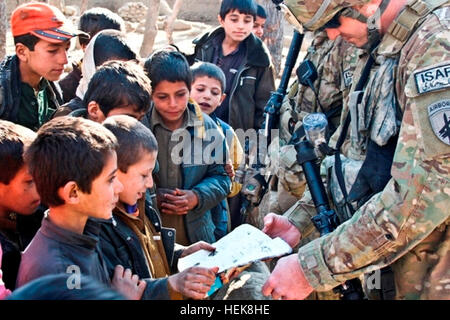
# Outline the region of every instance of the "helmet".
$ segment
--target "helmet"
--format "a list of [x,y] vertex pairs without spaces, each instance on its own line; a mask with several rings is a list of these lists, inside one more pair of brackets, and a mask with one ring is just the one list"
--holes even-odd
[[[311,31],[315,31],[323,26],[337,14],[340,10],[357,5],[364,5],[371,0],[285,0],[283,7],[290,23],[294,24],[294,27],[299,27],[298,24]],[[293,20],[297,20],[296,24]]]

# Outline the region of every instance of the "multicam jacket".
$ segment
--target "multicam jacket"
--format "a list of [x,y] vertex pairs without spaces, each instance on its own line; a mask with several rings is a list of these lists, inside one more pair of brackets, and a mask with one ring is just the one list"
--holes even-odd
[[[407,8],[400,13],[396,20],[409,21],[411,32],[390,27],[377,50],[377,62],[387,61],[396,55],[398,63],[394,70],[396,100],[403,113],[391,173],[392,177],[382,192],[375,195],[358,210],[351,219],[341,225],[332,233],[311,242],[299,249],[298,257],[307,280],[318,291],[328,290],[347,280],[388,265],[394,270],[397,299],[450,299],[450,182],[450,54],[448,50],[450,35],[450,1],[429,0],[425,1],[413,0],[408,3]],[[405,20],[405,12],[420,17],[415,20],[409,17]],[[437,8],[428,13],[428,7]],[[380,74],[372,72],[372,77]]]

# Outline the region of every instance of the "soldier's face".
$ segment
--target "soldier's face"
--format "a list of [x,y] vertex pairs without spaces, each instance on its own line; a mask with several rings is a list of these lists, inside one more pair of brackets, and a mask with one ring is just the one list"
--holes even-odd
[[359,21],[350,17],[340,16],[339,18],[340,26],[336,28],[326,28],[325,30],[329,39],[334,41],[340,35],[346,41],[353,44],[358,47],[363,47],[368,41],[367,24]]

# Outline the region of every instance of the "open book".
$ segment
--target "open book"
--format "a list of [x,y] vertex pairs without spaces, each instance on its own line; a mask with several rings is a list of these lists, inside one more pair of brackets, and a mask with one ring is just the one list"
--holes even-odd
[[258,229],[248,224],[241,225],[212,245],[217,249],[213,252],[205,250],[200,250],[179,260],[178,265],[179,272],[193,266],[199,266],[207,268],[219,267],[219,273],[234,267],[244,266],[254,261],[277,257],[293,252],[292,249],[285,241],[278,237],[273,239]]

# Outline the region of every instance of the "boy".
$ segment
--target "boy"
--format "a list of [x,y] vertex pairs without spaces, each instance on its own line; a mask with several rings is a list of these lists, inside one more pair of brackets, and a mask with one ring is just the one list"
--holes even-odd
[[257,11],[256,3],[252,0],[223,0],[221,5],[220,14],[218,18],[221,26],[195,40],[195,53],[189,57],[190,64],[199,61],[211,62],[219,66],[226,75],[226,97],[216,111],[217,117],[229,124],[234,129],[241,129],[245,131],[249,129],[260,129],[264,119],[264,108],[270,96],[271,91],[275,90],[273,66],[266,46],[252,32],[253,26]]
[[[120,16],[106,8],[95,7],[86,11],[81,15],[78,26],[80,30],[89,34],[90,38],[79,38],[80,45],[83,51],[85,50],[90,40],[101,30],[110,29],[118,30],[124,32],[125,30],[125,24],[123,20]],[[62,90],[64,102],[68,102],[75,97],[76,90],[82,76],[81,66],[83,60],[81,60],[72,64],[72,71],[65,77],[58,82]]]
[[93,37],[87,46],[83,60],[82,71],[82,77],[76,91],[76,97],[66,103],[60,108],[55,116],[66,115],[75,110],[87,107],[82,103],[90,81],[97,69],[99,67],[106,62],[112,60],[117,60],[128,61],[133,60],[137,62],[138,54],[132,50],[128,43],[125,40],[125,35],[119,31],[115,30],[102,30]]
[[179,299],[183,296],[195,299],[203,299],[213,283],[217,269],[191,268],[180,273],[173,273],[176,269],[178,258],[193,252],[199,249],[214,250],[212,246],[204,242],[198,243],[189,248],[179,248],[174,251],[175,241],[174,229],[161,227],[160,217],[146,200],[145,196],[147,188],[153,187],[152,172],[155,166],[158,146],[155,138],[151,131],[140,122],[128,116],[120,115],[110,117],[102,123],[117,137],[119,146],[117,150],[118,168],[117,177],[124,187],[123,191],[119,195],[119,201],[113,211],[113,219],[106,223],[102,224],[102,231],[100,235],[100,243],[110,274],[112,274],[115,265],[120,264],[130,269],[147,282],[147,286],[142,299]]
[[81,116],[93,121],[101,123],[109,116],[123,114],[128,115],[137,119],[141,120],[150,108],[151,94],[151,84],[142,67],[133,61],[109,61],[100,67],[95,73],[90,81],[86,94],[84,95],[83,104],[85,108],[75,110],[69,115],[76,116]]
[[[52,120],[41,127],[36,138],[26,151],[24,157],[42,200],[49,208],[40,228],[30,244],[23,253],[17,280],[18,287],[47,274],[66,273],[74,273],[74,281],[83,274],[89,275],[103,283],[110,285],[110,279],[105,267],[98,245],[99,223],[94,219],[109,219],[123,187],[117,179],[117,158],[116,153],[117,141],[112,133],[99,124],[82,118],[68,117],[61,117]],[[112,281],[112,286],[129,299],[140,299],[146,284],[135,277],[121,266],[117,266]]]
[[14,290],[21,257],[21,253],[30,242],[40,226],[40,221],[43,215],[42,209],[37,211],[40,203],[40,198],[37,192],[33,179],[28,171],[28,166],[24,163],[23,156],[24,149],[28,147],[37,135],[31,130],[20,125],[4,120],[0,120],[0,243],[3,248],[3,279],[8,289]]
[[[225,98],[224,90],[225,92],[226,80],[223,71],[217,66],[211,63],[205,62],[195,64],[191,67],[193,79],[191,94],[191,98],[199,105],[203,112],[207,114],[214,120],[225,136],[229,147],[230,153],[227,157],[227,164],[225,168],[231,179],[234,179],[234,170],[238,169],[242,161],[243,154],[243,150],[237,136],[232,128],[227,124],[215,116],[215,110]],[[215,207],[219,212],[212,215],[216,228],[215,235],[218,240],[228,232],[230,221],[230,214],[227,209],[222,211],[219,207]],[[242,188],[242,184],[233,180],[232,189],[228,197],[229,198],[236,196]],[[233,165],[229,165],[230,161]]]
[[257,12],[255,21],[253,27],[253,32],[258,38],[262,39],[264,32],[265,24],[267,19],[267,15],[265,9],[261,5],[257,5]]
[[[211,217],[211,209],[217,206],[230,193],[231,181],[225,171],[223,164],[216,163],[223,161],[223,157],[217,160],[218,154],[213,154],[214,150],[210,150],[210,143],[205,139],[206,134],[213,135],[222,155],[226,154],[227,150],[224,137],[210,117],[202,113],[198,106],[190,102],[189,98],[191,87],[192,75],[185,57],[180,52],[160,50],[154,53],[145,63],[144,67],[151,81],[153,106],[148,115],[149,125],[159,144],[165,147],[158,152],[159,171],[156,175],[157,197],[163,225],[177,229],[176,242],[186,246],[201,240],[211,243],[216,241],[214,234],[215,227]],[[183,141],[183,150],[178,149],[180,134]],[[183,151],[182,159],[174,159],[179,153]],[[200,158],[200,163],[196,161]]]
[[13,11],[11,19],[11,29],[15,44],[15,55],[6,58],[0,66],[0,119],[8,120],[25,126],[35,131],[44,123],[48,121],[62,102],[61,96],[53,81],[57,81],[63,72],[64,66],[67,62],[67,51],[70,46],[70,39],[78,35],[89,36],[81,31],[68,29],[64,15],[56,8],[43,3],[27,3],[20,6]]

